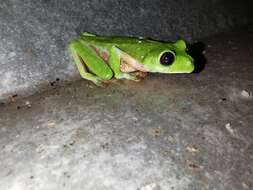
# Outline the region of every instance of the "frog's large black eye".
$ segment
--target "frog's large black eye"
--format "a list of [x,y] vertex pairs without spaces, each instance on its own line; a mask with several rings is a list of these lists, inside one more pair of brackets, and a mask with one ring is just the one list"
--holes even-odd
[[163,65],[167,66],[171,65],[174,61],[175,58],[173,53],[169,52],[165,52],[165,54],[164,52],[160,58],[160,63]]

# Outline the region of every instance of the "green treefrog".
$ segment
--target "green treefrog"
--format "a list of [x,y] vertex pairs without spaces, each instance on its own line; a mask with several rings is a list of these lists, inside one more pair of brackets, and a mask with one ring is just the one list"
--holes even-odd
[[187,54],[185,41],[179,40],[174,43],[162,42],[143,38],[123,37],[109,37],[99,36],[84,32],[78,40],[74,40],[69,44],[69,48],[82,78],[89,80],[98,85],[100,85],[104,82],[109,81],[114,78],[117,79],[125,79],[137,81],[148,72],[156,73],[191,73],[194,69],[194,59],[188,54]]

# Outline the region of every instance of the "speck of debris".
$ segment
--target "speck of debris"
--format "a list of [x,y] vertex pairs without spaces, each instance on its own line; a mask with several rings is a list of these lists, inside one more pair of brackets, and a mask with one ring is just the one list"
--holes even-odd
[[194,163],[188,163],[188,167],[191,169],[196,170],[198,170],[202,168],[198,165]]
[[242,185],[244,189],[249,189],[249,186],[244,182],[242,182]]
[[49,121],[47,124],[48,128],[54,128],[56,125],[54,121]]
[[242,90],[241,93],[242,96],[246,98],[249,98],[250,96],[250,92],[246,91],[247,90]]
[[74,141],[69,144],[71,146],[73,146],[75,143],[75,141]]
[[30,179],[34,179],[34,176],[30,176]]
[[153,131],[154,136],[156,137],[160,136],[161,132],[161,129],[159,128],[154,128]]
[[15,102],[15,101],[18,96],[18,94],[13,94],[15,95],[10,96],[10,100],[11,102]]
[[33,53],[33,52],[32,48],[27,48],[26,50],[25,48],[25,53],[29,54],[30,55],[34,54]]
[[106,142],[106,143],[100,145],[102,149],[108,149],[109,147],[109,143]]
[[18,111],[20,108],[21,110],[21,106],[17,106]]
[[196,145],[187,145],[186,150],[192,153],[196,153],[200,151],[199,150]]
[[49,85],[54,86],[56,82],[54,81],[49,83],[51,84]]
[[55,81],[53,81],[49,82],[51,86],[57,85],[55,84],[60,81],[60,78],[56,78]]
[[220,97],[219,102],[223,102],[227,101],[227,98],[221,98]]
[[70,174],[69,176],[68,172],[65,172],[62,174],[68,178],[70,178]]
[[160,190],[160,188],[158,184],[152,183],[153,184],[149,184],[144,186],[139,189],[141,190]]
[[233,128],[232,128],[230,123],[227,123],[225,126],[225,127],[229,133],[231,133],[233,136],[234,134],[235,133]]
[[31,107],[31,103],[29,101],[25,101],[25,106],[29,108]]

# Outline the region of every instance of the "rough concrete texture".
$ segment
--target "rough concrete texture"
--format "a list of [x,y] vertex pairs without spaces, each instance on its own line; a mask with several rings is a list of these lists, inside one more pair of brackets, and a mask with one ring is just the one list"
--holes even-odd
[[211,0],[207,1],[199,0],[193,0],[189,1],[183,0],[176,1],[170,0],[163,0],[125,1],[109,0],[105,1],[95,0],[25,0],[21,1],[17,0],[2,0],[0,4],[0,99],[4,100],[13,94],[25,95],[30,94],[43,87],[48,87],[49,83],[53,81],[57,78],[61,80],[71,80],[79,76],[70,58],[66,49],[67,44],[72,38],[76,38],[82,31],[87,31],[103,35],[128,35],[150,37],[163,40],[174,40],[182,37],[188,40],[199,38],[234,27],[247,24],[252,23],[252,1],[246,0],[242,3],[237,1],[219,0]]
[[228,190],[253,189],[253,96],[253,62],[253,36],[252,32],[224,34],[203,40],[206,45],[206,57],[208,61],[203,71],[198,74],[182,75],[162,75],[156,74],[150,75],[143,81],[138,83],[127,81],[111,84],[106,88],[99,88],[84,80],[63,86],[59,86],[54,89],[19,100],[11,99],[14,102],[0,106],[0,186],[2,190],[43,190],[67,189],[106,190],[138,190],[185,190],[224,189]]

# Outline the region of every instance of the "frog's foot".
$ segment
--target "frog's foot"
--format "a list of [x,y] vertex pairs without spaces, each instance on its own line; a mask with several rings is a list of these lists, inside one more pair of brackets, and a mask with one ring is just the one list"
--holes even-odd
[[102,83],[103,86],[107,86],[112,83],[112,84],[116,84],[119,85],[121,83],[120,80],[116,79],[117,78],[113,78],[110,80],[104,80]]
[[134,75],[139,78],[140,78],[140,80],[146,77],[147,76],[147,72],[137,71],[133,73],[135,74]]
[[97,78],[93,77],[95,78],[91,78],[87,79],[87,77],[83,77],[81,74],[82,78],[83,78],[88,80],[94,84],[98,87],[103,87],[104,86],[103,82],[104,81]]
[[106,81],[100,81],[102,82],[98,84],[97,87],[102,88],[106,88],[107,87],[109,83]]
[[123,79],[132,80],[138,82],[141,80],[136,76],[128,73],[121,73],[114,76],[116,77],[114,78],[119,79]]
[[98,86],[102,86],[102,81],[111,79],[113,77],[113,73],[111,69],[104,60],[103,60],[92,50],[84,45],[79,41],[72,41],[69,46],[70,50],[78,69],[81,76],[83,78],[91,81]]

